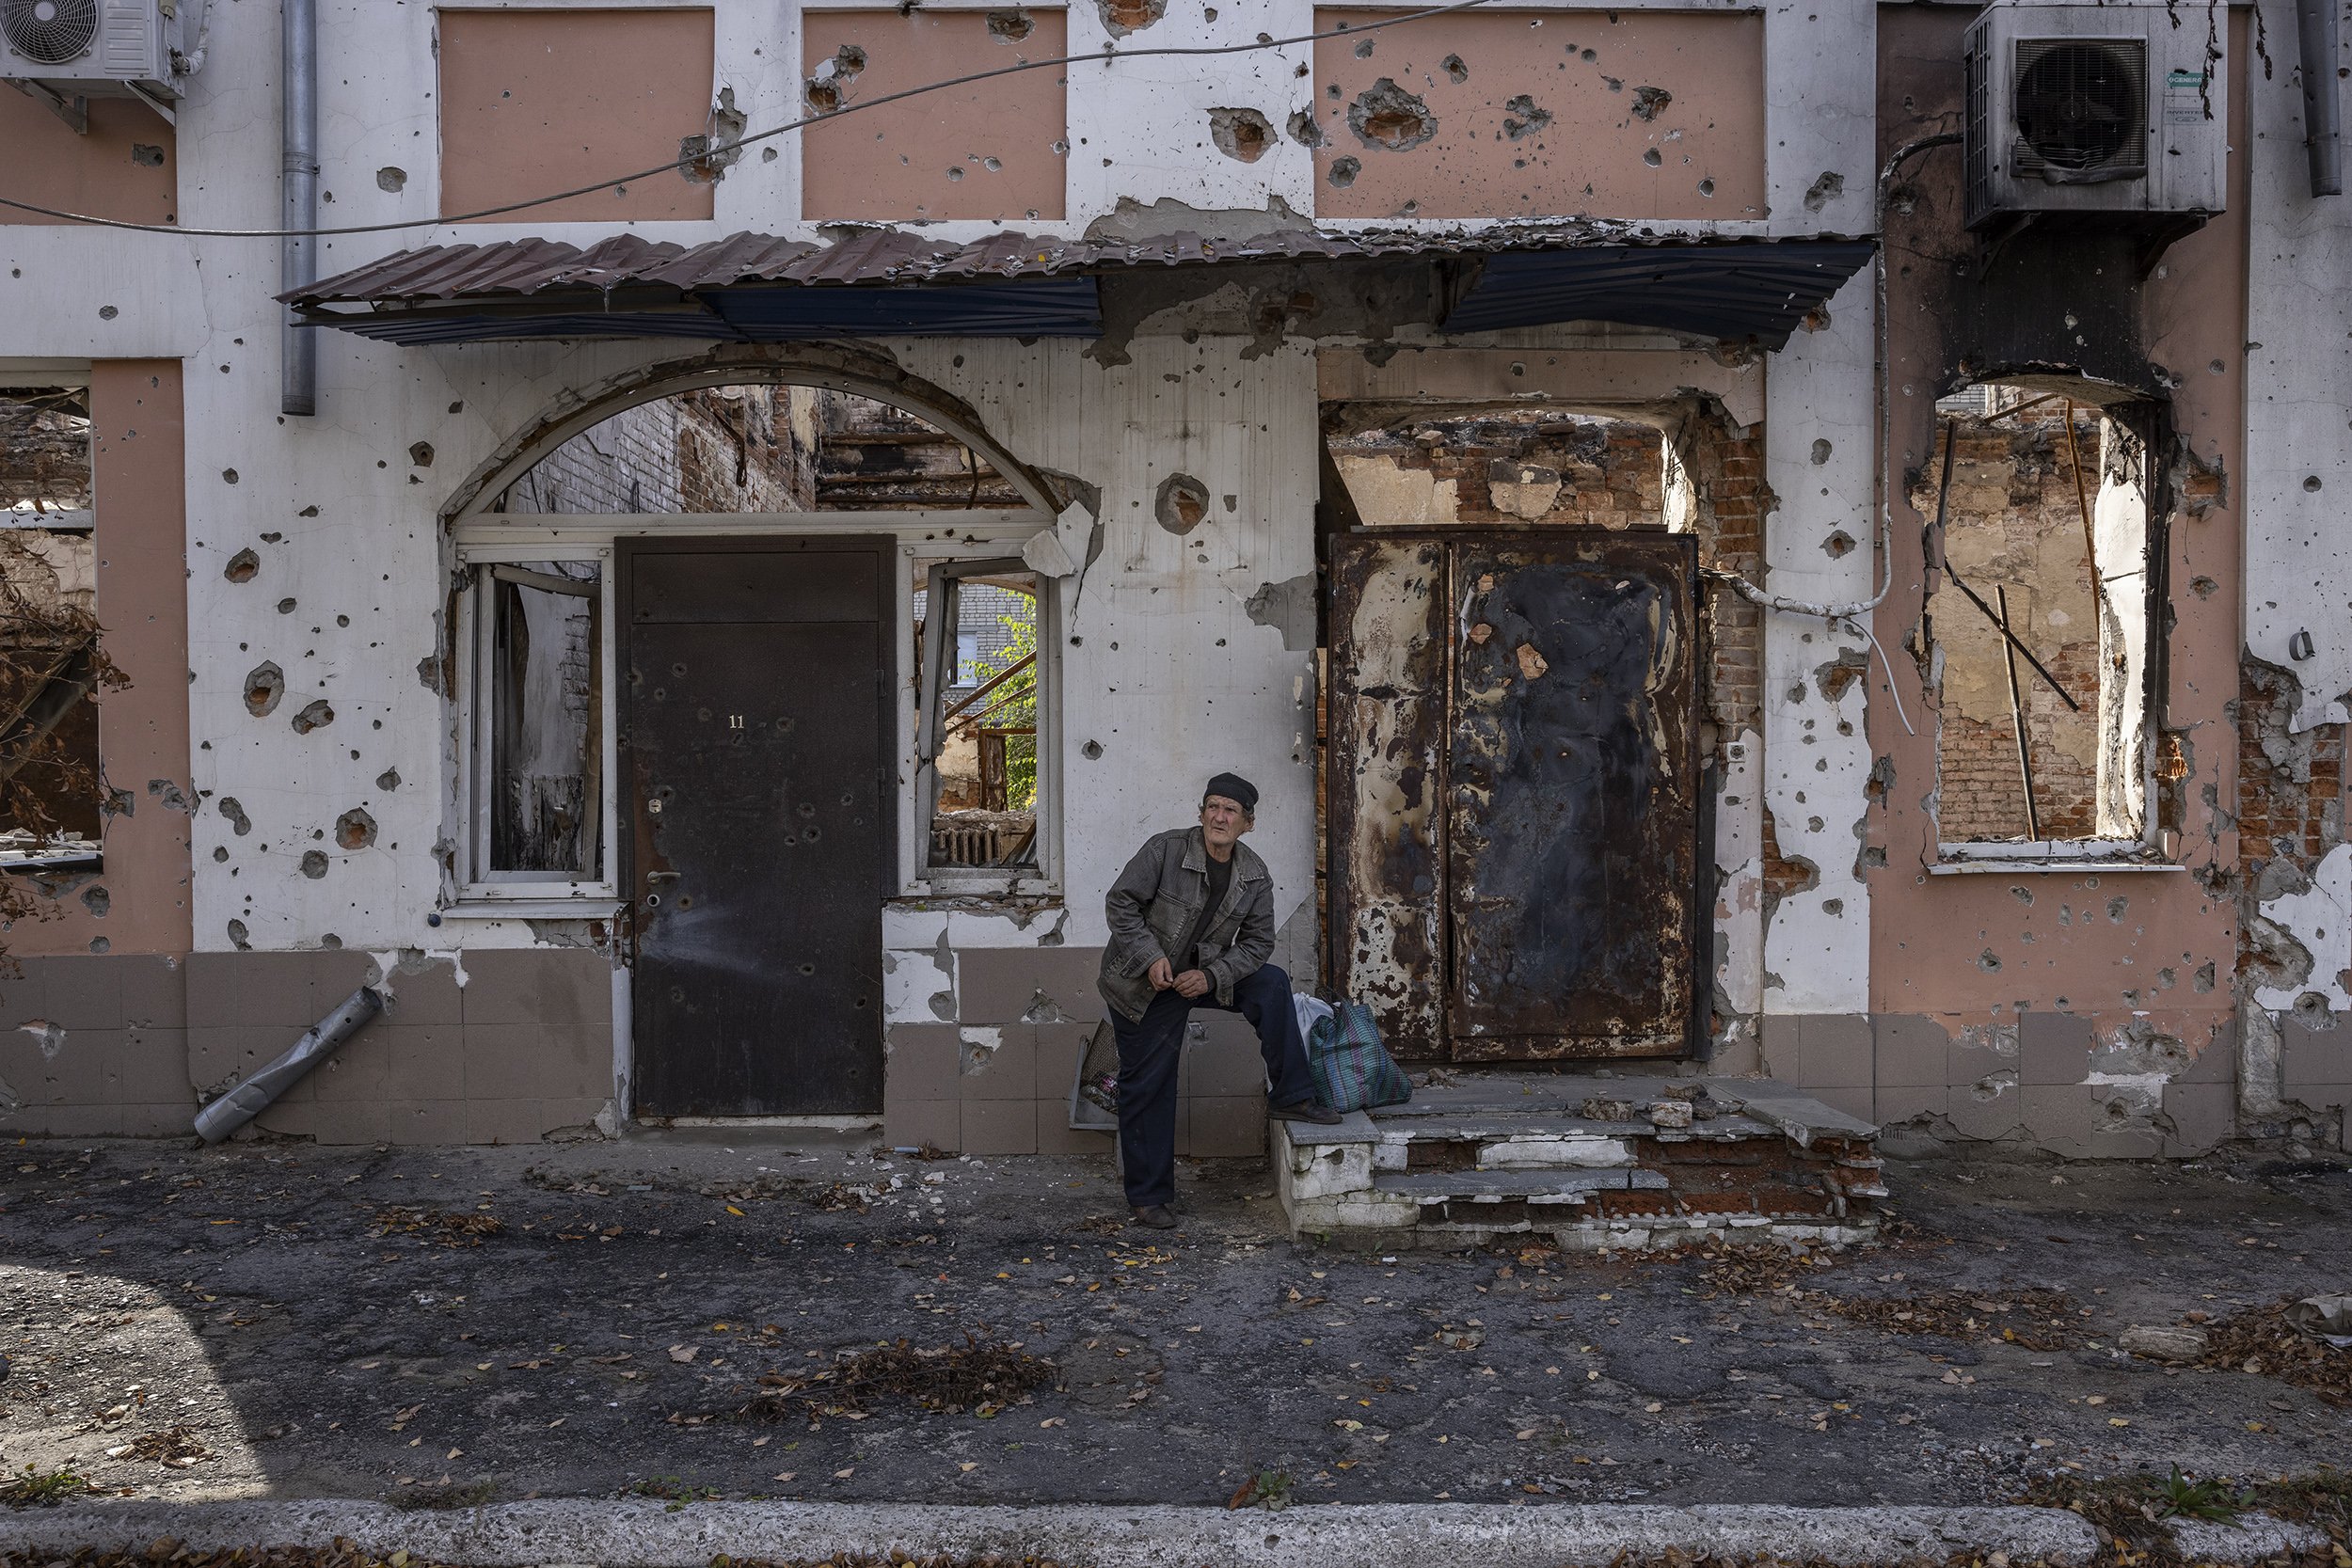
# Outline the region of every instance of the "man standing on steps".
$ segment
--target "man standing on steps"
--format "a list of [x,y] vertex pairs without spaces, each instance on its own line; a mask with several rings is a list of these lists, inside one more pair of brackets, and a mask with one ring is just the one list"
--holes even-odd
[[1266,961],[1274,945],[1271,877],[1262,860],[1238,841],[1253,825],[1257,788],[1233,773],[1218,773],[1206,784],[1198,827],[1156,833],[1133,858],[1105,895],[1109,936],[1098,985],[1110,1008],[1119,1050],[1119,1110],[1124,1188],[1136,1223],[1158,1229],[1175,1227],[1174,1132],[1182,1047],[1190,1009],[1204,1006],[1241,1013],[1258,1033],[1270,1088],[1272,1117],[1331,1125],[1341,1115],[1317,1104],[1286,973]]

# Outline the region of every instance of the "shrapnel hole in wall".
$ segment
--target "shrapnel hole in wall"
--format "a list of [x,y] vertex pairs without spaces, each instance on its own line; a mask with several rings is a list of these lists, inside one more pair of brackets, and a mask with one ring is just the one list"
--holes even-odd
[[[1911,501],[1931,522],[1943,505],[1942,537],[1931,540],[1932,587],[1924,604],[1929,682],[1938,700],[1939,840],[1947,843],[2138,839],[2147,822],[2150,520],[2145,444],[2134,428],[2093,406],[2037,388],[1984,385],[1941,400],[1934,449],[1914,480]],[[1949,490],[1939,496],[1949,448]]]
[[102,797],[97,695],[106,671],[98,643],[91,436],[86,388],[66,387],[15,389],[0,395],[0,863],[93,857],[100,838]]

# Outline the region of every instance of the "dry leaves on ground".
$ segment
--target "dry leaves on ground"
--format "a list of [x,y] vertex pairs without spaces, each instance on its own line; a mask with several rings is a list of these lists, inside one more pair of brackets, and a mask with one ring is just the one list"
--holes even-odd
[[502,1223],[491,1214],[478,1212],[452,1212],[415,1207],[392,1206],[379,1211],[373,1218],[378,1236],[409,1235],[435,1241],[451,1247],[473,1247],[481,1245],[483,1238],[502,1231]]
[[2268,1376],[2312,1391],[2333,1404],[2352,1403],[2352,1350],[2338,1350],[2297,1331],[2286,1319],[2295,1298],[2283,1298],[2272,1304],[2246,1309],[2203,1325],[2207,1345],[2199,1365]]
[[906,1399],[930,1411],[953,1414],[966,1410],[986,1418],[1011,1404],[1028,1402],[1032,1391],[1054,1383],[1057,1371],[1051,1363],[1026,1354],[1015,1343],[982,1343],[967,1337],[966,1343],[931,1349],[916,1348],[907,1339],[842,1355],[832,1365],[808,1372],[762,1374],[762,1390],[737,1414],[744,1418],[775,1419],[819,1415],[864,1417],[872,1402],[885,1398]]
[[113,1459],[133,1458],[157,1462],[173,1468],[183,1468],[210,1456],[210,1450],[186,1426],[176,1426],[164,1431],[142,1433],[128,1443],[105,1449],[106,1457]]
[[1823,1292],[1808,1293],[1810,1303],[1859,1323],[1891,1333],[1933,1335],[1964,1339],[1986,1334],[2030,1351],[2050,1352],[2076,1347],[2084,1338],[2080,1308],[2064,1291],[2027,1290],[1989,1292],[1936,1292],[1913,1297],[1837,1296]]

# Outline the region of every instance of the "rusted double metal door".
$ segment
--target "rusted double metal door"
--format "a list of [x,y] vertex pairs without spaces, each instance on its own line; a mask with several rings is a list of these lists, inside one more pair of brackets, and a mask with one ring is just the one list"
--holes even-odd
[[1399,1054],[1462,1061],[1690,1055],[1703,1037],[1699,974],[1703,813],[1696,742],[1700,626],[1694,605],[1695,548],[1689,535],[1567,531],[1346,534],[1332,540],[1327,780],[1329,971],[1342,993],[1373,1005]]

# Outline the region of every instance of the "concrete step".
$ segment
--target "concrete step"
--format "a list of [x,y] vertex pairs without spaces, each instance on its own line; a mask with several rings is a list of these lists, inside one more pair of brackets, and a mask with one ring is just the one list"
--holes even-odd
[[[1854,1241],[1876,1227],[1874,1200],[1886,1196],[1872,1143],[1877,1130],[1770,1080],[1599,1078],[1577,1075],[1481,1073],[1419,1092],[1409,1104],[1351,1115],[1334,1127],[1279,1122],[1271,1133],[1279,1193],[1296,1236],[1354,1233],[1383,1244],[1461,1244],[1466,1235],[1548,1232],[1565,1245],[1637,1245],[1708,1232],[1768,1230],[1791,1240]],[[1650,1111],[1662,1102],[1697,1107],[1688,1126],[1661,1125]],[[1586,1115],[1597,1099],[1611,1101],[1608,1116]]]

